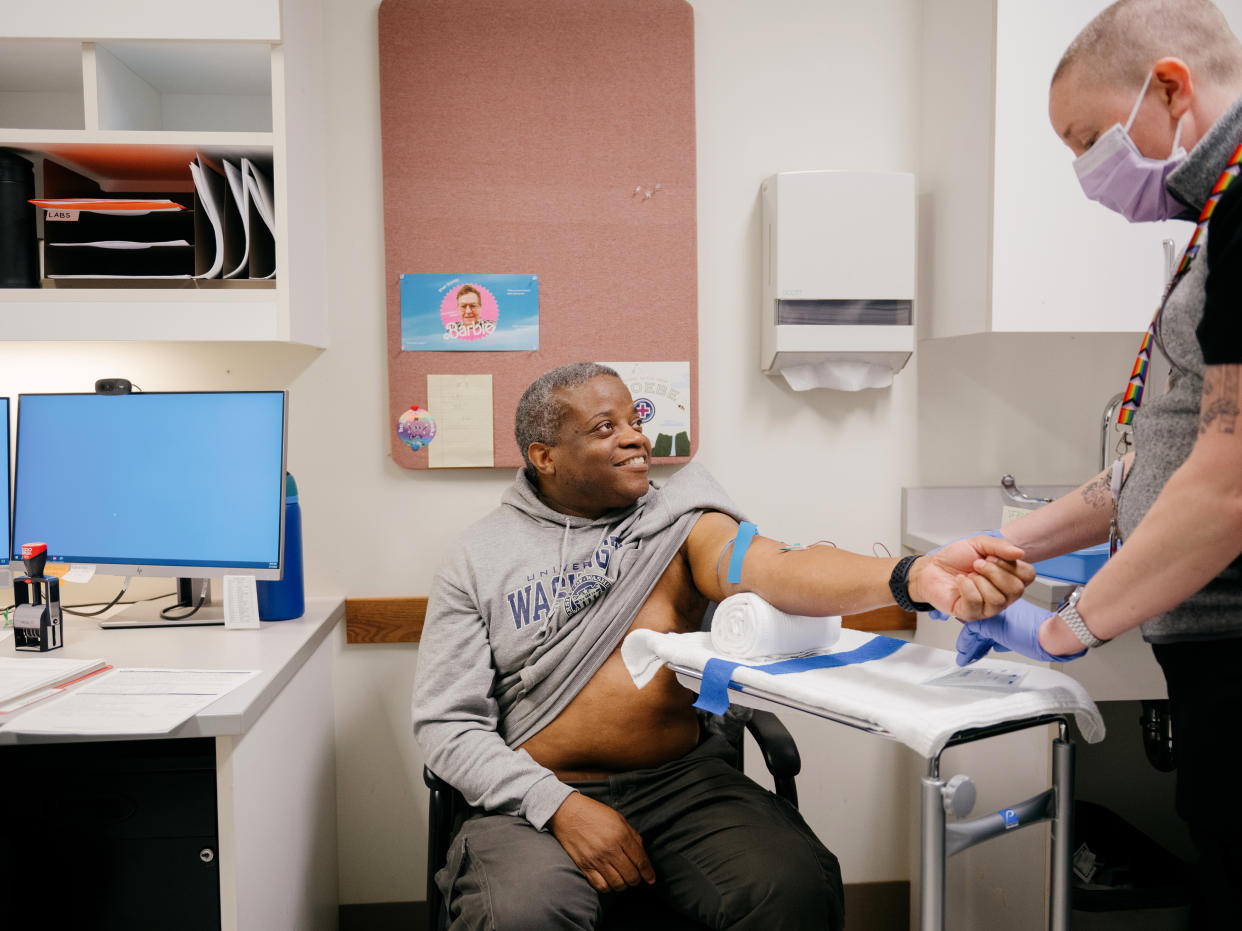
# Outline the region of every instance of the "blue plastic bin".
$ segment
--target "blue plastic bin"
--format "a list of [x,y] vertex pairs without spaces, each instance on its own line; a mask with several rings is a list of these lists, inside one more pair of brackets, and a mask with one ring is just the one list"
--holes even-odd
[[1104,543],[1033,564],[1038,575],[1079,584],[1086,583],[1109,559],[1109,545]]

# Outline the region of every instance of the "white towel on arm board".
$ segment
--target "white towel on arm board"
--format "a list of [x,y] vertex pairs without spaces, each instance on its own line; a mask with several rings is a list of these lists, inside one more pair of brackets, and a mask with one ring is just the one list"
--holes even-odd
[[[731,681],[816,708],[872,722],[926,758],[942,750],[952,735],[962,730],[1048,714],[1073,714],[1086,741],[1094,744],[1104,738],[1105,726],[1096,706],[1080,683],[1064,674],[1039,666],[985,659],[973,665],[985,669],[1020,669],[1025,675],[1020,684],[1006,691],[925,684],[928,680],[957,670],[954,653],[914,643],[904,643],[895,653],[865,663],[775,675],[741,665],[732,672]],[[637,687],[642,688],[664,664],[675,664],[700,672],[711,658],[727,659],[712,648],[710,633],[664,634],[649,630],[635,630],[622,643],[622,657]],[[867,644],[876,635],[845,629],[832,652],[843,653]],[[745,706],[746,695],[730,688],[730,700]]]
[[736,658],[751,658],[799,654],[811,651],[825,651],[837,643],[841,630],[841,617],[809,617],[790,615],[778,610],[753,593],[741,593],[726,598],[720,602],[712,618],[710,634],[713,646],[720,654]]

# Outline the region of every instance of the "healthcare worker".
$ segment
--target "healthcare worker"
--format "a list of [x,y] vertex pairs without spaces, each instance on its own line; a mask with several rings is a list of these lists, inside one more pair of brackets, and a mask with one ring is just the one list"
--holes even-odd
[[[1242,154],[1242,47],[1217,8],[1205,0],[1121,0],[1100,13],[1069,46],[1051,82],[1049,113],[1054,130],[1076,156],[1074,167],[1086,196],[1136,222],[1186,217],[1199,223],[1144,342],[1123,404],[1122,423],[1132,420],[1135,450],[1128,461],[1105,471],[1076,491],[1003,528],[1003,534],[1035,562],[1109,539],[1111,524],[1123,543],[1106,565],[1054,615],[1021,600],[996,617],[964,626],[958,640],[959,662],[971,662],[996,645],[1045,661],[1072,659],[1139,625],[1167,680],[1178,770],[1177,807],[1200,853],[1192,927],[1218,929],[1240,927],[1236,890],[1242,888],[1242,807],[1236,803],[1236,746],[1242,735],[1242,427],[1242,184],[1235,181]],[[1166,356],[1172,370],[1167,386],[1144,383],[1151,351]]]

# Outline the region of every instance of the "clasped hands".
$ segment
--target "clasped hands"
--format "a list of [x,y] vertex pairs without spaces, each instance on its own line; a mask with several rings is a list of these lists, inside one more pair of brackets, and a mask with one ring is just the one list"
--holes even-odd
[[995,616],[1018,599],[1036,575],[1033,567],[1021,559],[1023,550],[1006,541],[995,531],[955,541],[937,549],[914,561],[909,570],[907,588],[912,601],[931,604],[941,616],[951,615],[963,621],[976,621]]
[[[1063,655],[1049,653],[1040,642],[1040,631],[1055,614],[1021,599],[1020,595],[1035,576],[1034,568],[1020,559],[1022,552],[1018,547],[1005,543],[996,530],[948,544],[914,563],[911,573],[920,563],[945,557],[945,576],[937,576],[938,588],[934,590],[942,599],[951,592],[946,583],[951,580],[959,594],[955,607],[947,609],[933,597],[916,598],[933,604],[932,618],[942,620],[952,616],[963,622],[956,642],[957,664],[963,666],[976,661],[992,650],[999,652],[1013,651],[1042,662],[1063,662],[1082,656],[1085,650]],[[969,571],[965,568],[973,555]]]
[[1063,662],[1081,656],[1083,651],[1065,655],[1050,654],[1040,643],[1040,630],[1054,615],[1019,598],[1035,576],[1034,568],[1021,560],[1022,549],[1005,542],[997,531],[990,532],[950,543],[916,561],[911,567],[909,591],[913,600],[931,603],[934,609],[929,616],[942,620],[952,616],[963,622],[956,644],[958,665],[963,666],[981,659],[991,650],[1017,652],[1027,657],[1046,662]]

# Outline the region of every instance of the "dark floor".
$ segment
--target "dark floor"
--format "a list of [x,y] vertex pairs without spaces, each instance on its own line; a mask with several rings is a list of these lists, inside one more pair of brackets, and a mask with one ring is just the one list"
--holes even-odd
[[426,901],[413,902],[385,903],[344,905],[340,906],[339,931],[413,931],[428,931]]
[[[852,931],[906,931],[909,927],[910,887],[909,882],[854,883],[846,886],[846,927]],[[428,931],[426,902],[411,902],[344,905],[340,907],[340,931]]]

